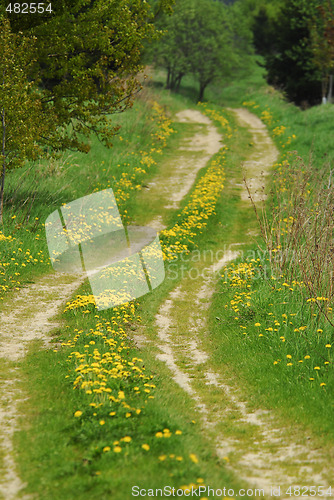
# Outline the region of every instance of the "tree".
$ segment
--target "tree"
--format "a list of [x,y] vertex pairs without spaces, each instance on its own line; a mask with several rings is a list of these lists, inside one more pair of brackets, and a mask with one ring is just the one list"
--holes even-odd
[[198,100],[202,101],[204,97],[204,92],[207,86],[219,77],[229,74],[233,68],[238,65],[237,56],[233,46],[233,34],[230,30],[226,10],[223,6],[213,2],[200,2],[196,13],[192,23],[193,34],[191,48],[192,52],[190,62],[192,72],[195,76],[199,84],[199,93]]
[[312,20],[311,31],[311,37],[313,56],[313,60],[315,64],[320,70],[322,79],[322,101],[324,104],[327,100],[331,101],[333,84],[334,58],[334,13],[330,1],[327,1],[327,3],[323,5],[319,5],[317,8],[319,15]]
[[[131,105],[135,94],[141,88],[136,76],[141,68],[141,53],[144,41],[155,39],[157,32],[154,23],[155,17],[173,4],[173,0],[61,0],[52,3],[53,13],[31,15],[5,12],[6,19],[1,22],[0,42],[3,79],[0,104],[2,110],[0,130],[4,152],[1,157],[3,162],[0,194],[3,198],[4,180],[6,168],[20,164],[25,160],[35,158],[43,152],[43,145],[48,144],[53,151],[72,149],[86,152],[90,149],[87,139],[93,131],[106,146],[111,146],[111,139],[115,131],[110,122],[110,115],[124,110]],[[16,121],[23,128],[21,145],[19,135],[14,133]],[[9,102],[16,102],[16,118]]]
[[185,1],[178,4],[172,16],[162,16],[158,25],[163,35],[161,40],[151,48],[151,56],[157,64],[165,68],[167,72],[166,88],[173,90],[178,90],[180,86],[183,77],[191,71],[190,61],[192,50],[191,44],[189,42],[189,24],[190,20],[194,15],[194,11],[189,2]]
[[198,100],[203,100],[206,87],[215,80],[227,75],[244,64],[250,51],[250,30],[245,30],[241,20],[238,20],[239,30],[235,26],[235,16],[231,16],[228,8],[222,3],[211,0],[178,0],[173,16],[164,20],[160,26],[166,31],[155,51],[155,63],[167,69],[167,88],[178,90],[183,77],[190,73],[194,75],[199,84],[199,93]]
[[317,6],[320,0],[284,0],[283,6],[273,29],[273,44],[271,52],[265,56],[269,83],[279,87],[284,90],[288,98],[298,104],[306,101],[312,104],[319,102],[320,98],[321,76],[319,69],[315,64],[312,48],[311,33],[312,20],[319,15],[317,11]]
[[8,20],[0,17],[0,28],[1,32],[0,43],[0,107],[1,119],[0,156],[1,160],[0,181],[0,223],[3,219],[3,202],[5,178],[6,172],[9,168],[22,165],[25,159],[35,160],[42,152],[41,145],[36,142],[36,137],[42,136],[50,124],[50,117],[45,117],[45,120],[41,120],[41,96],[33,82],[28,80],[27,75],[34,61],[34,39],[16,35],[11,32]]
[[[33,26],[26,28],[25,33],[37,37],[38,58],[36,62],[34,78],[38,77],[41,83],[43,94],[42,102],[48,113],[52,106],[56,120],[55,131],[48,136],[54,147],[87,150],[87,144],[82,137],[87,136],[94,130],[106,145],[110,145],[111,130],[108,121],[108,114],[122,111],[132,104],[133,96],[141,88],[135,76],[141,68],[140,60],[143,41],[153,39],[156,31],[153,22],[155,13],[150,2],[139,0],[63,0],[55,5],[55,12],[50,16],[34,16]],[[14,31],[22,30],[22,19],[12,14],[10,18]],[[173,2],[171,0],[154,2],[156,10]],[[71,133],[60,137],[57,131],[58,127],[67,128]]]
[[258,11],[255,15],[252,25],[252,29],[254,36],[254,46],[257,53],[263,56],[267,55],[271,53],[273,49],[274,40],[272,34],[273,36],[273,20],[268,12],[268,7],[263,5]]

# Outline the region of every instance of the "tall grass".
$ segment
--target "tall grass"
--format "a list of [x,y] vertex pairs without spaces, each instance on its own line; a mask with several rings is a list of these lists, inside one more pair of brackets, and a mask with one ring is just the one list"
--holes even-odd
[[306,165],[302,158],[291,154],[280,165],[274,174],[272,200],[269,217],[259,218],[259,222],[270,257],[272,266],[277,275],[284,274],[288,280],[295,280],[304,282],[309,298],[325,297],[328,302],[332,305],[334,297],[333,279],[334,265],[334,223],[333,219],[334,207],[334,188],[332,178],[332,172],[320,171],[312,169],[312,164]]

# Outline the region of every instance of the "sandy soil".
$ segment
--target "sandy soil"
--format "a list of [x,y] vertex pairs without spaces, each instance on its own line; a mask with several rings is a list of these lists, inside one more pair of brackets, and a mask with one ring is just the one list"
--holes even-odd
[[[245,179],[253,200],[256,203],[266,199],[265,186],[267,177],[270,173],[270,167],[278,160],[278,152],[271,139],[268,134],[265,124],[255,115],[251,113],[246,109],[242,108],[236,109],[228,109],[235,114],[240,126],[247,127],[252,136],[253,149],[250,154],[248,160],[244,162],[242,166]],[[249,194],[244,184],[241,195],[242,201],[249,201]]]
[[[181,284],[172,291],[160,308],[156,318],[158,347],[160,351],[157,358],[165,362],[170,370],[173,379],[193,400],[201,415],[203,431],[211,431],[211,435],[216,444],[217,456],[228,461],[228,467],[252,488],[263,488],[269,499],[271,486],[279,485],[283,488],[292,484],[307,485],[330,485],[329,473],[323,450],[312,447],[306,436],[295,437],[291,428],[277,426],[274,413],[260,408],[252,410],[242,398],[236,382],[228,376],[225,369],[219,372],[211,368],[210,357],[205,348],[209,334],[206,322],[206,316],[217,278],[217,263],[213,263],[210,267],[205,263],[205,278],[199,277],[195,280],[185,277]],[[218,265],[223,266],[236,257],[238,252],[232,251]],[[230,430],[227,437],[221,430],[225,425],[231,428],[231,418],[236,422],[235,429]],[[242,430],[251,437],[245,442],[239,439]],[[211,267],[212,279],[206,279]],[[195,369],[200,364],[201,370]]]
[[[31,341],[39,340],[46,349],[51,347],[50,331],[57,327],[58,323],[53,319],[61,309],[63,305],[78,287],[83,278],[57,274],[52,274],[36,281],[36,283],[20,290],[13,299],[2,305],[2,312],[0,316],[0,357],[9,361],[18,362],[24,357]],[[176,121],[198,125],[198,131],[182,143],[180,151],[176,151],[169,167],[168,180],[158,177],[151,183],[149,197],[155,196],[164,201],[165,208],[178,208],[180,202],[192,186],[200,169],[204,167],[212,155],[219,151],[222,146],[222,139],[216,128],[208,118],[196,110],[185,110],[177,114]],[[0,481],[0,492],[5,500],[15,500],[24,486],[17,474],[13,457],[12,437],[17,427],[17,403],[24,398],[17,387],[16,370],[12,370],[12,379],[5,382],[0,393],[0,410],[1,446],[5,453],[4,465],[5,470]],[[164,227],[161,217],[157,216],[149,225],[159,230]],[[187,151],[186,155],[181,151]]]
[[[33,284],[20,289],[12,300],[3,302],[0,317],[0,359],[18,363],[25,355],[32,341],[41,341],[43,346],[47,348],[54,347],[51,341],[50,331],[60,325],[53,318],[82,282],[82,277],[57,274],[51,274],[39,279]],[[25,398],[18,387],[19,381],[17,377],[18,367],[12,367],[10,371],[11,378],[1,383],[0,400],[0,425],[1,433],[0,444],[5,454],[3,471],[0,480],[0,495],[6,500],[15,500],[24,486],[17,474],[13,454],[13,448],[12,437],[17,428],[18,411],[17,406]]]

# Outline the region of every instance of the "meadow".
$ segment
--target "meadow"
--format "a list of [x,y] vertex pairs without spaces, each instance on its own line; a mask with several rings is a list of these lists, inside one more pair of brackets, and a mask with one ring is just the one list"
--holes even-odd
[[[261,75],[257,69],[251,78],[234,85],[208,91],[208,102],[197,107],[212,120],[224,136],[225,144],[198,175],[194,186],[170,219],[170,226],[160,233],[167,275],[171,264],[181,265],[179,257],[196,249],[218,248],[244,238],[244,227],[259,226],[263,239],[246,246],[254,257],[235,261],[222,270],[210,311],[210,350],[214,367],[225,364],[253,405],[275,410],[282,421],[295,422],[300,432],[309,431],[315,440],[328,441],[333,438],[333,302],[332,283],[327,277],[334,264],[328,254],[328,245],[332,232],[329,205],[321,202],[326,194],[330,199],[329,166],[333,156],[328,115],[334,111],[330,104],[302,111],[285,102],[279,94],[261,83]],[[22,388],[29,398],[21,404],[20,430],[14,436],[20,475],[28,484],[27,491],[47,499],[74,498],[130,498],[130,485],[140,484],[144,488],[159,488],[163,483],[185,489],[202,485],[239,487],[243,485],[216,455],[214,443],[202,431],[193,402],[171,379],[168,370],[145,349],[138,349],[133,338],[153,322],[157,307],[176,282],[167,279],[152,299],[143,298],[107,311],[98,312],[86,281],[61,312],[62,327],[52,332],[54,349],[43,351],[37,342],[20,366]],[[10,300],[16,289],[38,279],[38,275],[51,272],[43,225],[48,215],[62,204],[95,191],[113,187],[124,224],[134,223],[142,210],[137,201],[141,190],[180,144],[183,130],[172,119],[177,110],[197,106],[191,101],[193,82],[186,80],[179,96],[159,89],[159,74],[154,87],[147,87],[132,109],[116,117],[114,122],[121,126],[111,152],[93,138],[90,154],[65,154],[61,159],[45,161],[11,172],[7,188],[4,226],[0,233],[0,300]],[[240,165],[251,147],[249,134],[238,126],[225,106],[245,106],[265,122],[281,154],[274,168],[266,212],[246,213],[226,181],[232,176],[242,181]]]

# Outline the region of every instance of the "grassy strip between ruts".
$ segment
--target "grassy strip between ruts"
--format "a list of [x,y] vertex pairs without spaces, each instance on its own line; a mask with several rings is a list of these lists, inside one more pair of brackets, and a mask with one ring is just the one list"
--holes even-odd
[[[26,381],[30,386],[29,415],[28,420],[22,419],[28,430],[17,435],[17,450],[29,449],[29,464],[25,453],[20,452],[21,476],[30,483],[28,491],[43,493],[43,498],[108,498],[119,499],[130,498],[132,485],[139,484],[144,488],[158,488],[169,484],[177,488],[198,487],[210,480],[210,486],[218,488],[235,485],[214,453],[214,444],[200,438],[193,415],[193,404],[174,383],[172,392],[169,386],[171,382],[167,371],[151,359],[140,356],[129,340],[129,335],[139,322],[136,304],[132,303],[97,314],[88,286],[84,285],[76,298],[67,305],[65,315],[66,325],[59,334],[63,340],[62,347],[54,352],[32,352],[24,365]],[[224,174],[223,166],[225,150],[221,150],[201,174],[174,227],[163,235],[164,256],[172,260],[181,252],[194,246],[194,239],[203,232],[220,196]],[[126,202],[133,187],[127,177],[117,197]],[[227,120],[221,117],[221,125],[229,127]],[[50,406],[50,395],[54,401]],[[127,213],[124,202],[123,212]],[[30,464],[40,464],[36,468]],[[159,376],[154,372],[159,369]]]

